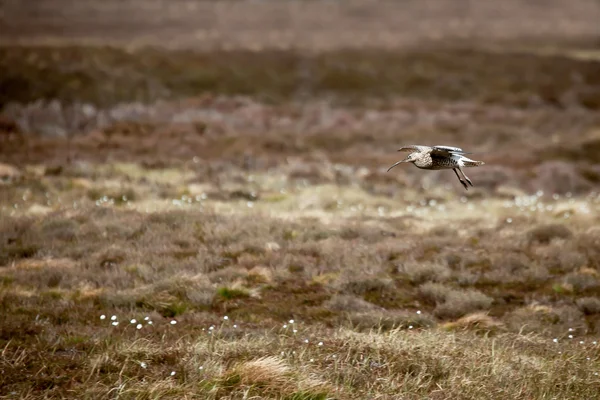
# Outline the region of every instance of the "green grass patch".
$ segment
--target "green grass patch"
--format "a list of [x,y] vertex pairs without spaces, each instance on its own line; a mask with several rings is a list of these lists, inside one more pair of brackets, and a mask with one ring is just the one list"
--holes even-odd
[[328,397],[327,393],[315,393],[303,391],[299,391],[299,392],[294,393],[284,398],[286,400],[326,400]]
[[217,290],[218,297],[219,296],[223,299],[228,300],[240,298],[245,298],[249,297],[249,295],[248,291],[238,288],[234,288],[222,287]]

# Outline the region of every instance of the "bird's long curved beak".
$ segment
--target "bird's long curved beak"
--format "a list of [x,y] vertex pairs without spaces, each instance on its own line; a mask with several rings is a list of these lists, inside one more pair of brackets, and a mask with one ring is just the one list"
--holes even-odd
[[387,171],[388,172],[393,168],[398,165],[402,163],[407,162],[407,159],[406,159],[399,161],[392,165]]

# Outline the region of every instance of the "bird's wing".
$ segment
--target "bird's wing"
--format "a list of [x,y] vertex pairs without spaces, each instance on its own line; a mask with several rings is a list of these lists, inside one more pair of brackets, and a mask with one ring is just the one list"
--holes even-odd
[[416,145],[407,145],[409,146],[404,146],[397,150],[397,151],[402,152],[419,152],[430,151],[433,149],[432,148],[428,146]]
[[436,155],[444,156],[448,156],[452,154],[470,154],[457,147],[438,145],[432,147],[431,154]]

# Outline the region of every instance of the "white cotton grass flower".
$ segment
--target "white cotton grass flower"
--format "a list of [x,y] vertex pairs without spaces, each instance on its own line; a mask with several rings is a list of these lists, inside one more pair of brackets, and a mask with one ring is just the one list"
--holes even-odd
[[409,325],[408,329],[413,329],[413,325]]
[[100,316],[101,321],[102,320],[106,319],[106,317],[104,314]]
[[145,321],[149,321],[150,319],[149,315],[148,317],[147,315],[144,319]]
[[553,341],[554,343],[558,343],[558,338],[554,338]]
[[288,327],[287,323],[286,325],[285,323],[283,326],[284,329]]
[[145,369],[147,368],[147,364],[144,362],[142,362],[141,361],[140,366]]
[[148,324],[151,325],[153,324],[153,321],[150,320],[149,322],[148,320]]
[[290,324],[294,324],[295,320],[294,322],[294,319],[290,319],[289,322]]
[[177,321],[176,320],[172,320],[171,319],[170,324],[173,325],[177,324]]
[[568,335],[569,340],[570,339],[573,339],[573,335]]
[[224,320],[228,320],[229,318],[227,315],[223,317]]
[[305,339],[304,341],[305,343],[309,343],[309,339]]
[[293,333],[297,333],[299,331],[297,329],[293,329]]
[[136,329],[140,330],[141,328],[142,330],[142,324],[137,324]]
[[130,322],[132,324],[136,324],[137,322],[137,320],[135,319],[131,319]]
[[170,374],[170,376],[175,376],[176,374],[175,370],[174,372],[173,370]]
[[238,327],[235,323],[233,326],[233,328],[237,328]]
[[205,368],[203,366],[198,366],[200,367],[197,369],[202,370]]
[[318,343],[318,346],[323,346],[323,342],[322,341]]
[[416,313],[417,314],[421,315],[420,314],[422,313],[421,310],[417,310]]
[[117,321],[113,321],[112,324],[114,326],[118,326],[119,324],[119,322]]
[[117,316],[116,315],[112,315],[111,318],[112,321],[116,321],[117,320]]

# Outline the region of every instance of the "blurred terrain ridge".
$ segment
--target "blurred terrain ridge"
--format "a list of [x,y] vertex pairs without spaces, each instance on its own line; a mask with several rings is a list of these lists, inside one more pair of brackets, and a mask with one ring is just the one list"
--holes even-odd
[[443,0],[367,1],[352,0],[336,1],[280,1],[274,0],[252,1],[142,0],[108,0],[104,1],[38,0],[27,5],[17,0],[5,0],[3,6],[4,16],[0,32],[4,44],[81,44],[109,45],[128,48],[146,46],[158,46],[173,49],[231,50],[237,49],[253,50],[303,48],[313,51],[370,47],[398,49],[432,43],[471,43],[487,45],[497,43],[552,45],[597,39],[600,29],[597,23],[599,14],[597,1],[591,0],[575,0],[567,2],[559,0],[535,1],[510,0],[502,1]]

